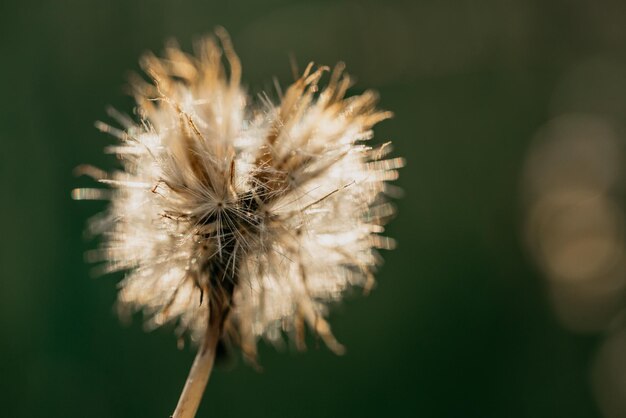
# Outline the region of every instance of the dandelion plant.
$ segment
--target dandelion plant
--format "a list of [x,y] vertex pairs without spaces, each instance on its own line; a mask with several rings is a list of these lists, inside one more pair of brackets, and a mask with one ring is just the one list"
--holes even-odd
[[389,157],[390,143],[370,147],[373,126],[392,115],[376,108],[377,96],[372,90],[350,97],[345,96],[352,83],[341,64],[332,69],[310,65],[284,92],[277,88],[275,101],[266,94],[252,100],[241,85],[241,64],[224,29],[216,30],[217,37],[209,37],[198,43],[192,56],[169,44],[162,59],[148,53],[140,62],[148,78],[136,76],[130,83],[138,106],[134,119],[112,111],[116,127],[98,122],[98,128],[117,137],[116,144],[105,149],[119,158],[121,169],[108,173],[86,165],[78,169],[108,187],[75,189],[75,199],[109,199],[108,209],[88,223],[90,231],[103,237],[97,256],[108,272],[123,271],[117,305],[122,316],[143,310],[149,328],[173,322],[180,339],[187,337],[199,348],[173,417],[184,418],[194,417],[209,377],[218,344],[239,348],[246,359],[255,362],[257,341],[261,338],[275,342],[290,336],[298,347],[304,347],[304,333],[307,326],[334,352],[343,353],[343,346],[335,339],[326,320],[328,303],[340,300],[345,290],[355,285],[371,289],[375,267],[382,262],[376,249],[393,247],[393,241],[379,234],[395,209],[385,198],[403,160]]

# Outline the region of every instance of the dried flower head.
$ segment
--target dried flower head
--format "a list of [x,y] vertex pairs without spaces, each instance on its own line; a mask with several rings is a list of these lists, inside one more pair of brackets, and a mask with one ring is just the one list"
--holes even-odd
[[[166,48],[164,59],[147,54],[140,63],[152,82],[137,78],[132,85],[138,105],[139,124],[114,112],[124,131],[100,123],[100,128],[120,138],[118,144],[107,149],[121,160],[122,170],[107,174],[86,167],[100,182],[110,186],[110,209],[90,224],[91,229],[105,238],[101,254],[110,271],[121,270],[128,272],[120,287],[118,304],[122,312],[143,311],[151,328],[175,320],[181,335],[188,332],[193,340],[219,339],[240,347],[249,358],[254,358],[259,337],[278,342],[286,332],[301,346],[305,323],[335,352],[343,352],[325,320],[327,303],[341,299],[342,292],[354,284],[368,288],[373,284],[373,271],[380,260],[377,248],[392,248],[392,240],[379,235],[394,209],[384,198],[387,181],[396,179],[402,159],[384,159],[391,149],[389,143],[376,147],[367,146],[372,126],[392,114],[375,109],[377,95],[370,91],[348,98],[345,94],[351,83],[340,64],[332,70],[325,88],[319,84],[328,68],[308,66],[300,78],[287,88],[277,105],[266,95],[253,103],[240,84],[241,65],[224,30],[217,31],[220,42],[211,37],[196,45],[196,55],[187,55],[173,45]],[[75,198],[97,198],[105,193],[97,189],[76,189]]]

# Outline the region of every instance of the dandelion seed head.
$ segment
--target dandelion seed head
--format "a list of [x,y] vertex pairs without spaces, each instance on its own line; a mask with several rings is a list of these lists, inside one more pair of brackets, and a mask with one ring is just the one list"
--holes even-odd
[[305,323],[335,351],[342,352],[326,321],[328,303],[341,300],[345,290],[353,286],[371,287],[376,266],[382,262],[377,249],[393,247],[393,241],[380,235],[395,209],[385,198],[386,182],[395,180],[403,159],[386,157],[392,149],[389,143],[376,147],[368,145],[374,125],[392,115],[376,108],[377,96],[371,90],[349,98],[345,95],[352,82],[339,65],[333,69],[309,65],[298,80],[288,87],[275,103],[266,94],[260,102],[251,100],[240,83],[241,65],[225,32],[217,31],[219,41],[210,37],[198,43],[192,56],[170,43],[161,59],[148,53],[140,62],[150,81],[137,77],[131,83],[138,106],[139,123],[110,110],[122,129],[99,123],[98,128],[115,136],[118,142],[106,150],[119,158],[122,168],[112,173],[83,167],[82,172],[96,178],[111,189],[75,189],[73,196],[79,199],[109,198],[109,209],[90,223],[91,232],[103,235],[103,246],[94,258],[105,261],[106,271],[126,271],[126,276],[120,284],[118,306],[122,316],[143,310],[148,329],[174,322],[180,335],[188,334],[192,340],[201,340],[210,321],[221,321],[221,338],[239,346],[253,359],[259,337],[278,342],[285,334],[293,336],[300,347]]

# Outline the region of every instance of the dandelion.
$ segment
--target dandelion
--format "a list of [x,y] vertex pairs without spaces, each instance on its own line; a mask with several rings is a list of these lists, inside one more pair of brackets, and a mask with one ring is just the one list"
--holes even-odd
[[[109,209],[89,222],[90,231],[103,236],[103,245],[92,258],[104,261],[105,271],[126,271],[118,296],[118,309],[123,316],[143,310],[149,329],[175,322],[178,335],[198,344],[198,352],[173,417],[194,417],[211,371],[217,344],[239,347],[246,358],[254,362],[259,338],[278,343],[289,335],[299,349],[303,346],[306,325],[334,352],[343,353],[343,346],[335,339],[326,320],[327,307],[353,285],[371,289],[375,267],[381,262],[377,249],[392,249],[393,241],[380,235],[395,208],[384,198],[404,161],[385,158],[391,150],[389,142],[377,147],[367,146],[373,125],[392,115],[376,109],[377,95],[370,91],[351,97],[345,97],[351,82],[341,64],[332,69],[310,65],[284,93],[277,87],[278,105],[267,94],[252,102],[240,84],[241,64],[224,29],[217,29],[217,37],[200,41],[192,57],[173,45],[166,47],[164,59],[148,54],[140,61],[151,82],[138,77],[131,83],[138,106],[139,122],[111,110],[123,130],[98,122],[98,128],[117,137],[119,143],[106,149],[120,159],[122,169],[108,174],[87,165],[78,169],[110,187],[106,189],[85,188],[73,190],[75,199],[110,199]],[[324,88],[320,82],[326,72],[331,73]]]

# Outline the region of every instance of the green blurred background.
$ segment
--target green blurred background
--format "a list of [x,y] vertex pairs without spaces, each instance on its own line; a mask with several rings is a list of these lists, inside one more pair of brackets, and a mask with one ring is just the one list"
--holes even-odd
[[63,0],[34,2],[5,0],[0,3],[0,76],[3,100],[0,115],[0,413],[2,417],[167,417],[173,410],[194,355],[189,348],[179,351],[170,329],[144,333],[139,319],[123,327],[112,312],[118,276],[92,277],[82,253],[96,245],[82,237],[86,218],[105,208],[103,203],[71,201],[70,190],[90,183],[72,176],[73,168],[83,162],[111,169],[115,163],[101,153],[111,139],[95,130],[94,121],[105,118],[107,104],[129,113],[133,102],[123,93],[127,71],[138,70],[137,59],[146,50],[160,51],[166,39],[175,37],[187,50],[193,40],[222,24],[230,33],[244,65],[244,79],[252,93],[271,88],[273,75],[284,85],[290,81],[290,53],[302,66],[310,60],[331,65],[342,59],[357,79],[356,91],[372,86],[381,93],[381,106],[397,116],[376,128],[377,141],[393,139],[397,153],[408,160],[398,183],[406,194],[397,204],[400,212],[387,231],[400,242],[397,251],[387,252],[375,291],[366,298],[356,293],[332,311],[330,322],[348,354],[340,358],[312,339],[308,352],[282,351],[260,344],[261,373],[241,362],[219,368],[212,377],[198,417],[591,417],[626,416],[624,410],[605,408],[593,382],[595,360],[606,336],[606,329],[579,330],[562,325],[552,305],[546,280],[524,245],[525,212],[522,175],[532,138],[548,121],[564,113],[581,112],[608,119],[619,133],[626,116],[626,3],[619,0],[587,0],[271,1]]

